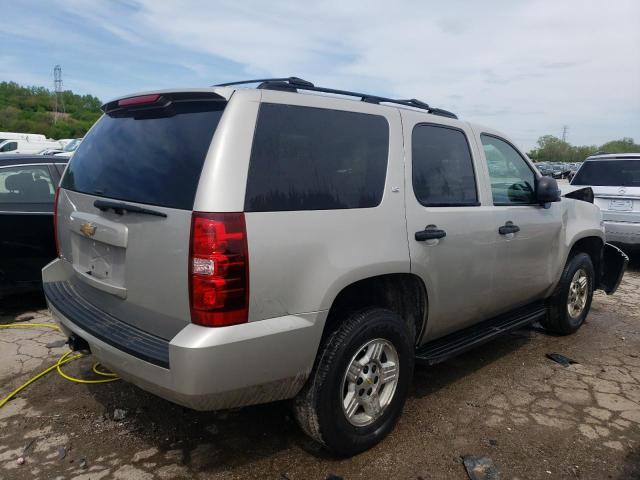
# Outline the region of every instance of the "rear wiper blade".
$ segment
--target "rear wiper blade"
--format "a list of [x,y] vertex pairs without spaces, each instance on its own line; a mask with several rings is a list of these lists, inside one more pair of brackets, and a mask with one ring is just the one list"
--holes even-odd
[[95,207],[102,211],[113,210],[116,214],[121,215],[125,212],[124,211],[162,217],[167,217],[167,214],[159,211],[119,202],[116,202],[104,200],[94,200],[94,207]]

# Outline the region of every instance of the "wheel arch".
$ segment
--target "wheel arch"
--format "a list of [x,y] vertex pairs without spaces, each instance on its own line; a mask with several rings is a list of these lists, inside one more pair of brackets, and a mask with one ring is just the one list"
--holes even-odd
[[345,286],[337,293],[329,309],[323,331],[322,338],[326,338],[351,313],[369,307],[378,307],[388,309],[398,314],[406,323],[415,342],[419,341],[425,329],[428,315],[428,298],[427,289],[422,279],[414,273],[392,273],[377,275],[360,279]]
[[574,241],[565,260],[565,264],[578,253],[585,253],[589,255],[593,264],[596,278],[595,279],[595,285],[597,286],[602,273],[602,252],[605,242],[598,236],[584,236]]

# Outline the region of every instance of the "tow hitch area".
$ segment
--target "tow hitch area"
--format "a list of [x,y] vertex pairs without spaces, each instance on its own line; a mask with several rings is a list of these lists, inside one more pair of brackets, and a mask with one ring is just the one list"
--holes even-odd
[[75,352],[78,351],[90,352],[90,347],[88,343],[82,338],[74,334],[68,337],[67,343],[70,349]]
[[603,248],[603,262],[602,273],[600,283],[600,288],[604,290],[606,294],[611,295],[616,291],[622,279],[629,260],[628,256],[618,248],[608,243],[606,243]]

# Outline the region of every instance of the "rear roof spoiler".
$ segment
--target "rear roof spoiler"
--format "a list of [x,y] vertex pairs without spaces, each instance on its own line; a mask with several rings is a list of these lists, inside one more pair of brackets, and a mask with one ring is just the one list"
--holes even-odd
[[164,108],[175,102],[208,101],[227,101],[224,97],[212,91],[184,91],[182,92],[160,92],[140,94],[120,98],[106,103],[101,106],[102,111],[109,114],[121,111],[134,109],[138,110]]

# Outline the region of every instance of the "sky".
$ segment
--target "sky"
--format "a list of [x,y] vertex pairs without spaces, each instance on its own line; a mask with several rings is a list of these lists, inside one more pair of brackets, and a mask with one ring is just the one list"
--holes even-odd
[[596,146],[614,138],[631,137],[640,143],[640,0],[561,0],[405,1],[355,0],[302,2],[298,1],[114,0],[0,0],[3,20],[0,24],[0,80],[53,88],[53,66],[62,65],[64,88],[78,93],[95,95],[104,101],[130,93],[161,88],[192,87],[249,78],[299,76],[318,85],[402,98],[417,98],[430,104],[456,112],[460,118],[499,129],[525,149],[533,148],[540,135],[551,134],[561,137],[565,125],[567,142]]

